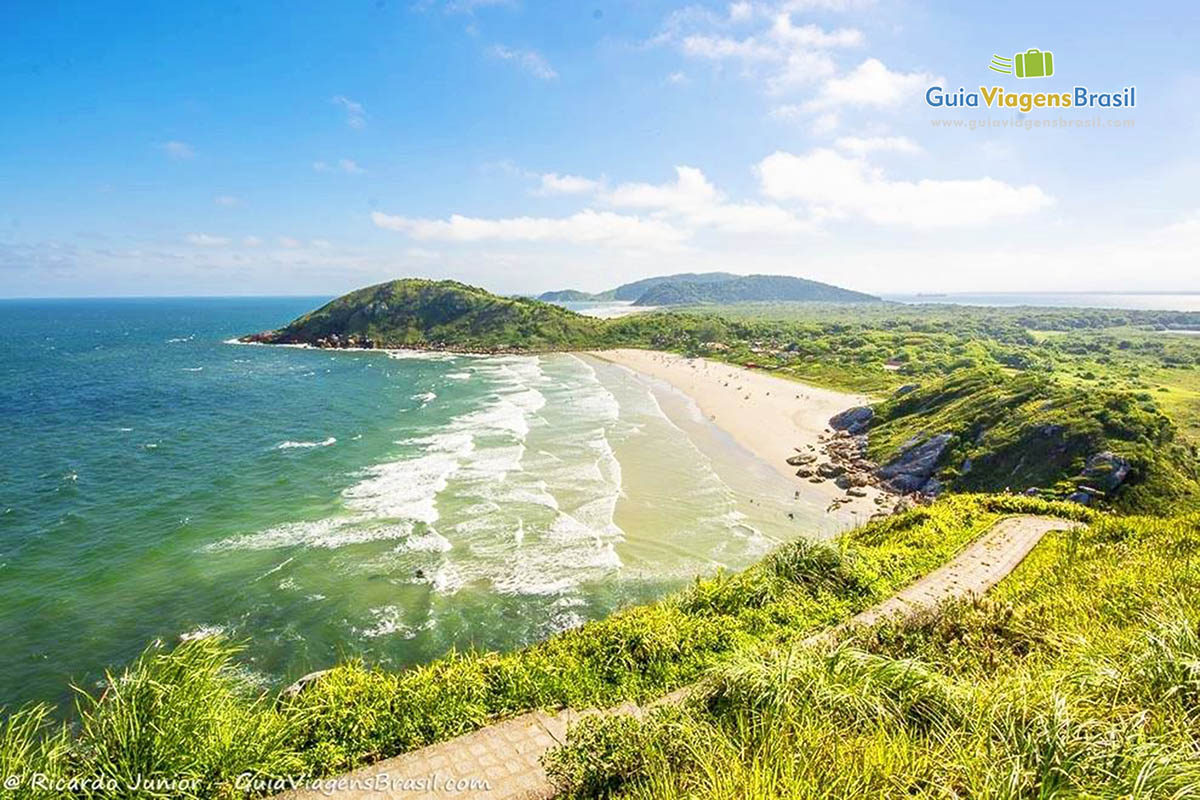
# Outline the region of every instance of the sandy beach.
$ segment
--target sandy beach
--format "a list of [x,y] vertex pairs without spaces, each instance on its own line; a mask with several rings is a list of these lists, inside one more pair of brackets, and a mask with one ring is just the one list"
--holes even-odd
[[774,376],[767,373],[700,358],[689,358],[675,354],[635,349],[591,351],[591,356],[626,368],[666,383],[690,396],[704,415],[740,445],[793,481],[802,496],[830,503],[837,499],[848,500],[832,513],[845,518],[863,520],[880,510],[873,500],[881,493],[874,487],[867,487],[867,497],[851,498],[832,481],[813,483],[795,476],[796,468],[784,463],[799,450],[808,452],[808,446],[821,450],[820,436],[827,431],[830,417],[848,408],[869,402],[866,396],[834,391]]

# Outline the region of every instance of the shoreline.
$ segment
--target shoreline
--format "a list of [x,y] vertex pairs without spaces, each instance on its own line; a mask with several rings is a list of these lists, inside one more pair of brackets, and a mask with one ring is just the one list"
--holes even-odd
[[562,354],[583,355],[662,382],[689,397],[709,422],[790,483],[797,498],[819,502],[827,514],[848,524],[863,524],[873,515],[891,513],[900,496],[871,484],[854,490],[863,496],[852,496],[834,480],[801,477],[787,459],[805,453],[816,457],[816,462],[831,460],[830,443],[835,441],[829,418],[850,408],[871,403],[869,396],[832,390],[719,361],[662,351],[632,348],[539,350],[490,350],[441,348],[426,346],[399,347],[325,346],[312,344],[253,341],[250,336],[226,340],[227,344],[285,347],[323,351],[392,354],[421,354],[470,357],[539,356]]
[[797,467],[788,465],[785,460],[802,452],[828,457],[825,447],[830,437],[829,418],[852,407],[869,403],[869,397],[826,389],[725,363],[664,352],[626,348],[621,349],[582,351],[588,356],[663,382],[691,397],[707,419],[730,436],[735,442],[791,481],[798,496],[820,499],[830,514],[861,523],[874,514],[890,511],[894,501],[878,506],[876,496],[895,497],[874,486],[862,487],[863,497],[852,497],[832,480],[817,482],[796,476]]

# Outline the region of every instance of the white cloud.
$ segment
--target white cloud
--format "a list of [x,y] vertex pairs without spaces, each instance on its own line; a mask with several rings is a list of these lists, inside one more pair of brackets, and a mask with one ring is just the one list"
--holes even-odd
[[790,211],[775,205],[727,202],[724,195],[706,177],[700,169],[688,166],[676,166],[676,181],[664,184],[630,183],[620,185],[603,196],[604,201],[616,207],[646,209],[663,218],[669,218],[689,228],[709,228],[731,234],[786,234],[807,232],[813,227],[807,222],[799,219]]
[[160,143],[159,147],[171,160],[184,160],[194,158],[194,151],[190,144],[181,141],[174,140]]
[[[729,61],[740,62],[746,75],[761,81],[767,92],[778,93],[818,82],[836,73],[831,51],[863,45],[865,38],[860,30],[852,28],[824,29],[812,24],[796,25],[789,13],[776,11],[768,15],[765,5],[749,3],[735,3],[730,6],[728,18],[700,10],[672,15],[668,19],[663,33],[654,41],[674,45],[686,56],[718,62]],[[753,34],[743,35],[730,30],[762,17],[769,17],[769,23]]]
[[665,80],[666,84],[676,86],[688,85],[689,81],[688,77],[684,71],[677,71],[669,74]]
[[918,95],[923,88],[941,79],[931,74],[922,72],[903,73],[890,70],[879,59],[869,58],[845,76],[827,79],[816,96],[806,103],[805,108],[816,111],[844,106],[857,107],[894,108],[909,99]]
[[908,154],[918,154],[923,152],[922,148],[914,141],[907,137],[901,136],[881,137],[861,137],[848,136],[838,138],[835,142],[835,147],[857,156],[864,156],[872,152],[894,152]]
[[536,77],[543,80],[551,80],[557,78],[558,74],[541,54],[533,50],[516,49],[497,44],[487,50],[488,54],[492,57],[514,62],[527,72]]
[[350,99],[343,95],[337,95],[331,98],[331,103],[343,109],[346,116],[346,122],[351,128],[360,129],[366,126],[367,117],[364,106],[359,102]]
[[586,209],[568,217],[552,218],[521,217],[496,219],[474,218],[455,214],[447,219],[417,219],[374,212],[371,216],[375,226],[402,232],[419,241],[481,242],[490,241],[529,243],[556,242],[580,245],[646,248],[671,248],[679,245],[686,237],[685,233],[661,221]]
[[185,236],[185,241],[192,245],[202,247],[217,247],[229,245],[231,240],[225,237],[215,236],[202,233],[190,233]]
[[555,173],[547,173],[540,176],[540,185],[536,193],[542,195],[582,194],[594,192],[602,186],[601,182],[580,176],[570,175],[562,175]]
[[290,249],[296,249],[302,247],[302,242],[295,238],[286,236],[282,236],[277,239],[279,246]]
[[219,195],[214,198],[214,203],[221,206],[230,207],[240,205],[241,201],[239,198],[231,195]]
[[818,136],[824,136],[829,134],[836,130],[840,123],[840,118],[838,114],[833,112],[826,112],[818,115],[814,118],[810,128],[813,135]]
[[327,162],[323,161],[313,161],[312,166],[313,170],[319,172],[327,172],[331,170],[330,166]]
[[824,49],[861,46],[866,41],[860,29],[842,28],[831,31],[826,31],[813,24],[797,26],[793,24],[790,14],[784,12],[776,17],[771,29],[771,35],[773,39],[783,45],[795,47],[810,47]]
[[263,245],[263,240],[256,236],[252,236],[243,237],[242,244],[247,247],[257,247]]
[[634,183],[621,184],[605,195],[604,200],[615,207],[662,209],[685,212],[712,205],[720,200],[721,195],[698,168],[687,166],[676,166],[676,182],[664,184]]
[[819,148],[801,156],[779,151],[762,160],[757,167],[764,194],[781,201],[799,201],[816,219],[861,217],[875,223],[922,229],[982,224],[1002,218],[1031,213],[1051,205],[1054,200],[1036,185],[1015,186],[988,177],[966,180],[942,180],[896,181],[888,179],[880,169],[871,166],[864,159],[844,156],[831,149]]

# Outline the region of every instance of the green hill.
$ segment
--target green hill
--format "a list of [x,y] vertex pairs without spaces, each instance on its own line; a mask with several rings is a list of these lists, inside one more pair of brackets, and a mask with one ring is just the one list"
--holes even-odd
[[297,319],[281,329],[245,337],[246,341],[279,344],[306,344],[331,347],[416,347],[439,349],[506,351],[537,351],[589,346],[595,339],[601,322],[550,304],[527,298],[508,298],[494,295],[480,288],[453,281],[402,279],[360,289],[342,296]]
[[1089,502],[1099,498],[1124,510],[1143,513],[1172,509],[1189,510],[1200,504],[1200,469],[1171,419],[1148,397],[1126,392],[1067,385],[1044,373],[1022,373],[1011,375],[1000,369],[964,369],[878,404],[868,429],[871,455],[881,463],[893,461],[923,443],[940,436],[934,469],[935,480],[951,491],[1020,491],[1035,487],[1046,496],[1070,497]]
[[720,283],[736,279],[740,277],[734,274],[723,272],[713,272],[709,273],[683,273],[664,276],[658,276],[644,279],[619,286],[602,294],[606,296],[601,298],[623,301],[637,301],[647,292],[664,285],[678,283],[703,284]]
[[723,304],[772,301],[879,302],[877,297],[819,282],[790,276],[764,275],[742,276],[724,272],[686,273],[653,277],[625,284],[604,292],[594,294],[575,290],[561,290],[542,293],[538,299],[549,302],[594,301],[624,301],[640,306]]
[[732,276],[729,280],[700,282],[688,280],[678,280],[662,282],[648,289],[635,300],[634,305],[645,306],[723,304],[743,302],[789,301],[852,302],[880,302],[878,297],[810,280],[788,276],[751,275],[747,276]]
[[561,290],[544,292],[536,298],[545,302],[579,302],[592,301],[598,299],[597,295],[577,290]]

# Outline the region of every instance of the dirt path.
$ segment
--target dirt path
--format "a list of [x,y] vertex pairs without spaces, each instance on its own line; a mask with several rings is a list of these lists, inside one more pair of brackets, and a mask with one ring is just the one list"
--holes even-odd
[[[567,710],[555,713],[532,712],[487,727],[461,737],[404,754],[330,780],[322,788],[285,793],[279,800],[315,800],[332,797],[348,800],[383,800],[387,798],[450,797],[486,800],[531,800],[554,797],[554,791],[539,762],[542,754],[565,739],[567,727],[588,712]],[[862,612],[838,627],[810,636],[805,642],[816,645],[834,639],[838,630],[853,625],[869,625],[892,616],[907,616],[951,598],[983,594],[1017,567],[1047,531],[1068,529],[1077,525],[1066,520],[1032,516],[1014,516],[1001,521],[944,566],[940,567],[881,603]],[[627,703],[608,712],[636,712],[638,708]],[[662,699],[669,702],[686,695],[686,687]]]

